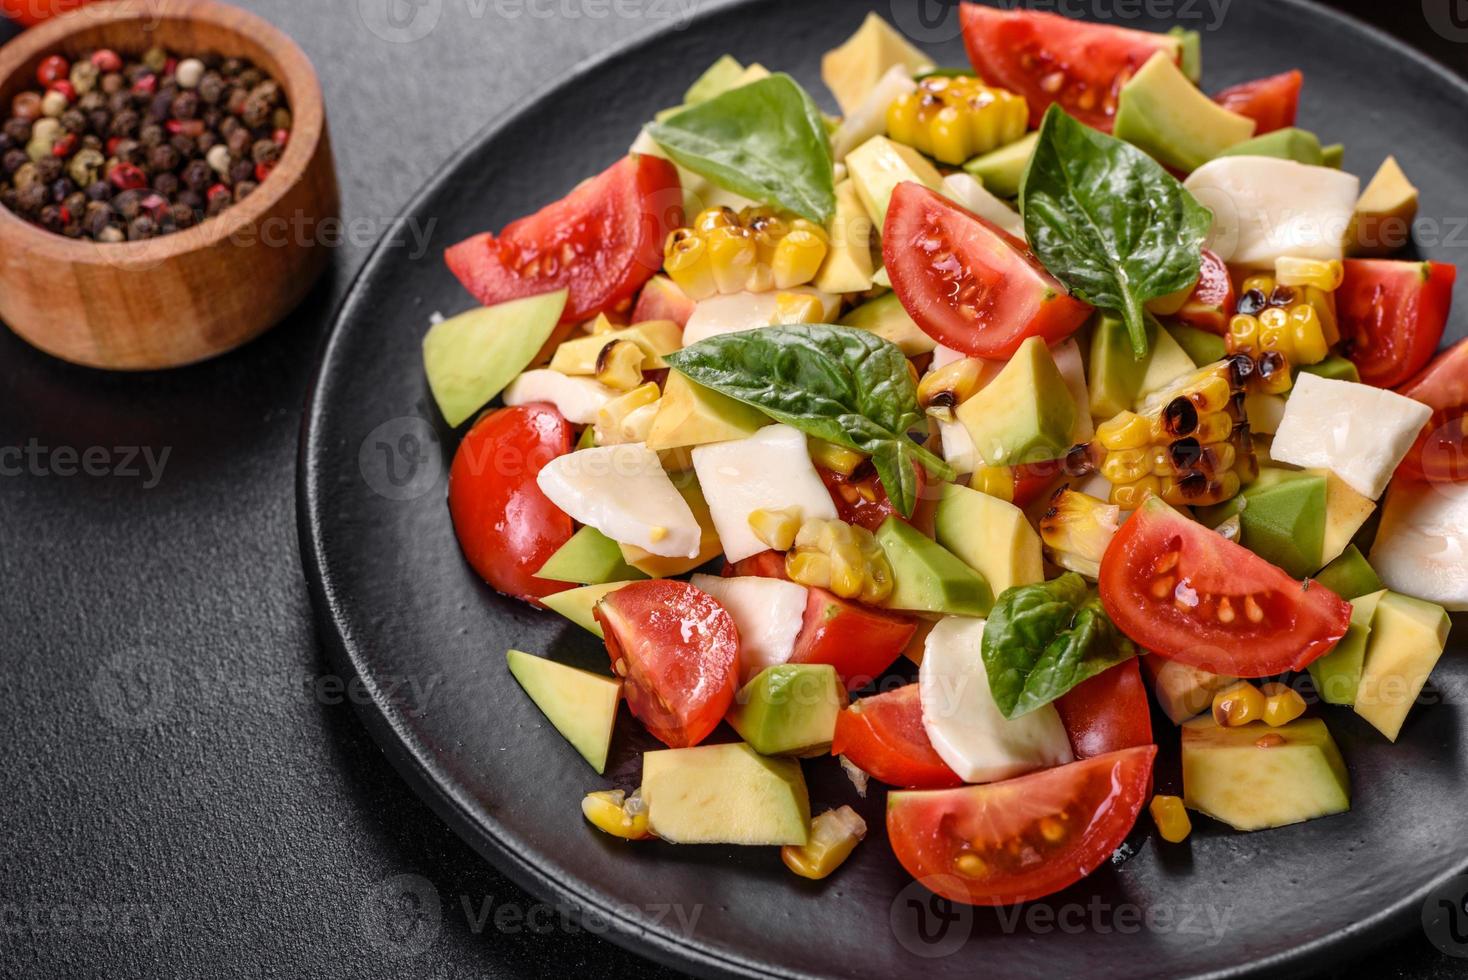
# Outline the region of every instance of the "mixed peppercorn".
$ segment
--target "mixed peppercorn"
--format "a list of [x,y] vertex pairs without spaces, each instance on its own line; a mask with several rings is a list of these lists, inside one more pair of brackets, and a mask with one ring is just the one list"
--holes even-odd
[[292,116],[282,87],[249,61],[212,55],[181,59],[158,47],[132,62],[110,49],[93,50],[74,62],[55,54],[37,68],[39,88],[15,95],[0,135],[0,204],[26,220],[55,233],[107,243],[144,240],[190,228],[250,196],[279,163],[291,134]]

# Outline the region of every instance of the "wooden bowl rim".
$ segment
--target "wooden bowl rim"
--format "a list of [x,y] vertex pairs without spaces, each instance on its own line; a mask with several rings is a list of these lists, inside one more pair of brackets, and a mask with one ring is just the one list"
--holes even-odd
[[0,88],[31,60],[62,47],[68,38],[99,25],[187,20],[204,22],[270,50],[281,68],[278,80],[287,91],[293,118],[291,138],[278,166],[252,195],[219,215],[189,229],[142,242],[101,243],[86,239],[71,239],[36,226],[0,205],[0,240],[8,249],[22,249],[43,259],[78,264],[103,264],[125,268],[133,264],[146,270],[176,257],[211,249],[236,237],[267,217],[306,173],[325,135],[325,107],[319,80],[311,61],[291,37],[255,13],[215,0],[151,0],[141,7],[126,0],[88,4],[25,31],[0,49]]

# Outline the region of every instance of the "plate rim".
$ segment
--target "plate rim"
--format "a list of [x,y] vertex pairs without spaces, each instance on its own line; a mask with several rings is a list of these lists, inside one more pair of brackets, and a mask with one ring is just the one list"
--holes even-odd
[[[360,651],[343,627],[344,608],[327,577],[321,504],[327,478],[319,464],[325,410],[323,382],[338,353],[347,322],[355,317],[366,297],[369,282],[394,253],[390,244],[429,199],[441,191],[457,170],[506,129],[534,113],[540,104],[589,81],[592,74],[700,23],[738,9],[777,5],[781,0],[716,0],[680,25],[659,25],[575,64],[556,85],[495,116],[441,163],[406,203],[369,252],[337,306],[316,355],[298,442],[294,498],[299,550],[317,633],[333,670],[359,681],[370,697],[353,699],[354,710],[399,777],[474,851],[530,894],[567,903],[578,921],[589,912],[610,927],[602,936],[628,951],[676,969],[726,977],[803,978],[819,975],[782,969],[738,953],[714,949],[631,916],[615,902],[603,902],[575,882],[556,877],[505,843],[498,819],[476,817],[454,787],[441,780],[395,716],[396,710],[360,662]],[[1468,870],[1467,865],[1446,870],[1423,887],[1340,931],[1226,968],[1194,974],[1190,980],[1238,980],[1289,973],[1320,974],[1362,951],[1374,950],[1409,933],[1415,910],[1443,884]],[[1333,22],[1337,28],[1363,35],[1429,72],[1468,102],[1468,78],[1378,27],[1313,0],[1267,0]]]

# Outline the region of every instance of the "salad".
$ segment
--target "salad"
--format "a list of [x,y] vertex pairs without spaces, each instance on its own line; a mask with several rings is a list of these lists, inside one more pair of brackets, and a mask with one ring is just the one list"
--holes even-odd
[[[1336,815],[1350,808],[1350,773],[1329,729],[1350,711],[1394,741],[1446,644],[1452,610],[1468,610],[1468,345],[1440,352],[1456,269],[1402,258],[1418,194],[1392,157],[1365,186],[1343,166],[1344,150],[1294,125],[1302,77],[1295,71],[1205,95],[1198,34],[1156,34],[964,3],[961,18],[971,66],[939,67],[874,14],[821,64],[841,116],[829,117],[791,76],[722,57],[640,132],[624,157],[540,211],[448,249],[447,264],[482,307],[433,325],[423,343],[428,384],[448,425],[465,428],[450,473],[448,507],[465,559],[492,588],[562,616],[605,641],[609,670],[589,673],[525,651],[508,651],[508,671],[598,775],[622,706],[667,748],[644,753],[639,784],[610,789],[590,775],[582,812],[593,827],[625,839],[778,847],[792,872],[829,876],[869,833],[849,804],[813,813],[802,767],[841,765],[861,796],[886,788],[885,840],[910,875],[952,901],[996,906],[1048,896],[1104,864],[1147,811],[1166,847],[1186,839],[1195,814],[1243,832]],[[1181,744],[1181,772],[1153,772],[1161,741]]]

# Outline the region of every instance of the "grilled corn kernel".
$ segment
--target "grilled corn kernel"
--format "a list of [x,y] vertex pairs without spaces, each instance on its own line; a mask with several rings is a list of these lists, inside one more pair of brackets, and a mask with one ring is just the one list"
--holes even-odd
[[1010,467],[994,466],[979,466],[971,476],[969,486],[973,489],[1011,503],[1014,499],[1015,481],[1014,472]]
[[1120,507],[1064,486],[1056,492],[1039,525],[1041,536],[1047,555],[1054,564],[1093,579],[1098,578],[1100,561],[1119,526]]
[[1311,286],[1326,292],[1333,292],[1341,286],[1344,274],[1343,263],[1337,259],[1328,261],[1293,257],[1281,257],[1276,260],[1275,273],[1275,284],[1287,286]]
[[918,384],[918,404],[930,415],[943,421],[953,421],[956,407],[976,393],[986,370],[986,363],[977,358],[962,358],[928,373]]
[[813,462],[818,466],[847,477],[851,476],[867,457],[859,452],[821,440],[812,438],[808,440],[808,449]]
[[1286,327],[1289,333],[1291,347],[1295,355],[1293,363],[1300,365],[1319,364],[1330,352],[1318,311],[1308,303],[1299,303],[1289,309]]
[[1150,444],[1152,440],[1152,424],[1149,419],[1129,411],[1124,411],[1100,425],[1096,432],[1097,439],[1103,448],[1110,451],[1140,449]]
[[781,292],[776,295],[775,311],[770,321],[773,326],[808,323],[819,323],[824,317],[824,309],[820,300],[815,296],[803,293]]
[[782,859],[788,868],[796,874],[809,879],[819,880],[828,876],[847,859],[867,833],[866,822],[848,805],[819,814],[812,820],[808,842],[804,846],[788,845],[781,848]]
[[694,231],[701,233],[706,233],[717,228],[737,227],[741,224],[738,214],[726,205],[713,208],[705,209],[696,216],[691,226]]
[[779,240],[769,264],[772,270],[775,289],[786,289],[812,281],[819,271],[829,250],[829,240],[824,229],[801,218],[792,229]]
[[1161,479],[1154,476],[1147,476],[1131,484],[1113,486],[1111,497],[1113,503],[1117,504],[1121,509],[1130,511],[1138,509],[1149,495],[1158,495],[1161,489]]
[[1149,810],[1162,838],[1171,843],[1180,843],[1190,835],[1192,826],[1182,800],[1175,795],[1154,795],[1149,805]]
[[704,234],[716,284],[720,293],[732,293],[744,290],[757,264],[757,249],[753,235],[748,229],[738,226],[713,228]]
[[630,391],[642,384],[642,367],[646,357],[639,345],[629,340],[614,340],[603,347],[597,357],[594,375],[596,380],[609,387],[624,391]]
[[1246,681],[1240,681],[1216,693],[1212,701],[1212,717],[1218,725],[1226,727],[1237,727],[1264,719],[1267,701],[1264,694],[1252,684]]
[[[689,226],[671,233],[664,247],[664,264],[669,276],[693,299],[700,300],[718,293],[788,289],[814,280],[830,249],[826,230],[804,219],[783,216],[770,207],[749,207],[738,213],[725,206],[701,211]],[[786,320],[777,322],[816,322],[809,320]]]
[[1024,135],[1028,122],[1028,107],[1024,98],[1006,90],[987,86],[976,78],[963,76],[936,76],[921,81],[916,90],[898,98],[887,109],[887,135],[947,164],[958,165],[975,156],[1015,141]]
[[640,840],[652,837],[648,824],[647,812],[638,792],[629,798],[620,790],[590,792],[584,797],[581,805],[583,814],[587,820],[599,829],[610,835],[630,840]]
[[1304,699],[1297,691],[1285,684],[1277,682],[1263,684],[1261,691],[1266,700],[1263,715],[1264,722],[1273,727],[1279,727],[1288,724],[1301,716],[1305,712],[1306,706]]
[[893,583],[892,570],[885,553],[871,531],[834,519],[811,519],[803,522],[795,537],[793,549],[786,556],[786,571],[791,580],[809,587],[827,588],[844,598],[858,598],[867,603],[880,602],[891,594]]
[[681,228],[670,234],[664,249],[664,267],[670,277],[690,299],[697,301],[713,296],[719,291],[713,272],[713,267],[706,242],[699,234],[688,228]]
[[773,550],[784,552],[792,548],[802,523],[800,507],[791,507],[775,510],[757,509],[748,516],[749,525],[757,538]]
[[594,431],[597,445],[603,446],[645,441],[653,420],[657,413],[660,391],[656,383],[649,382],[609,401],[598,410]]

